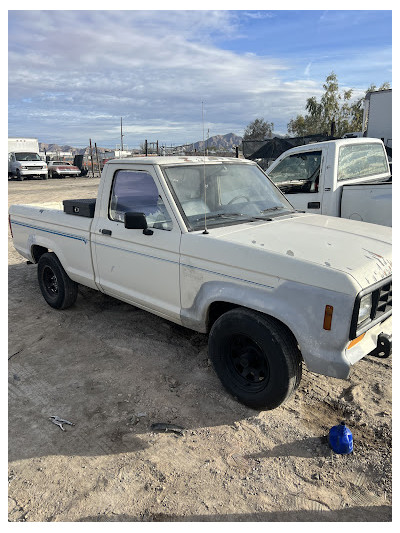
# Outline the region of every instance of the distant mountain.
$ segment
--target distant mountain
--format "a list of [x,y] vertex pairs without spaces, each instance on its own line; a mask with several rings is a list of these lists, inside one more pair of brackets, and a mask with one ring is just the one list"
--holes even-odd
[[[39,142],[39,150],[43,152],[43,151],[50,152],[72,152],[73,155],[80,154],[88,153],[90,148],[88,146],[84,148],[78,148],[68,145],[48,144]],[[99,153],[110,151],[110,149],[106,148],[97,147]],[[92,146],[94,152],[94,143]]]
[[[190,147],[193,147],[196,151],[203,152],[204,150],[204,143],[208,150],[225,151],[229,151],[233,150],[236,146],[240,146],[243,138],[233,133],[228,133],[230,134],[210,136],[203,144],[203,141],[198,141],[189,145]],[[184,145],[187,147],[188,145]]]
[[[196,151],[203,152],[204,150],[204,144],[205,144],[209,151],[215,150],[216,151],[232,151],[237,146],[241,148],[242,141],[242,137],[239,136],[233,133],[231,133],[224,135],[216,135],[209,138],[203,143],[203,141],[198,141],[188,146],[193,147]],[[282,138],[285,136],[273,133],[272,132],[272,137],[277,137]]]

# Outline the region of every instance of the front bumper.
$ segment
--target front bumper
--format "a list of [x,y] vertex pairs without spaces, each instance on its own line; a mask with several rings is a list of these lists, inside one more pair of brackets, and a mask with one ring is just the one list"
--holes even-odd
[[65,170],[66,171],[60,170],[58,170],[54,173],[63,176],[78,176],[80,175],[80,171],[70,170],[71,171]]
[[33,169],[20,169],[20,174],[23,176],[42,176],[47,174],[49,170],[45,169],[40,169],[42,168],[35,169],[31,168]]
[[375,355],[382,352],[387,357],[390,355],[392,347],[392,316],[391,316],[381,323],[376,325],[365,333],[362,340],[349,349],[346,350],[346,356],[351,366],[359,360],[367,355]]

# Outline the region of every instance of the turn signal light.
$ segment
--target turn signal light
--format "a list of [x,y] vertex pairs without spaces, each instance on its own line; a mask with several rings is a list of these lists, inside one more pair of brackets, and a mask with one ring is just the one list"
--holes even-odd
[[348,349],[352,348],[353,346],[362,340],[365,335],[365,333],[363,333],[363,334],[356,338],[352,340],[349,344],[347,348]]
[[332,319],[333,313],[333,306],[329,305],[326,305],[325,310],[324,320],[323,325],[323,329],[327,330],[331,330]]

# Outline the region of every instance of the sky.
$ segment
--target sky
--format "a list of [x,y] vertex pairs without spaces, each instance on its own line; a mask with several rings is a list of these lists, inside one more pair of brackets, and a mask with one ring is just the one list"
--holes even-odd
[[333,71],[337,74],[341,91],[352,87],[355,99],[361,97],[371,84],[392,83],[392,11],[341,10],[331,11],[305,10],[216,10],[190,11],[181,9],[144,11],[132,10],[95,10],[73,9],[67,11],[39,9],[34,11],[9,9],[8,14],[8,136],[37,137],[40,142],[83,147],[89,145],[89,137],[100,147],[116,148],[120,143],[120,121],[122,116],[125,149],[137,147],[146,140],[171,145],[195,142],[208,135],[223,135],[232,132],[242,136],[247,125],[258,116],[274,123],[274,133],[286,134],[289,120],[305,112],[306,98],[322,96],[324,79]]

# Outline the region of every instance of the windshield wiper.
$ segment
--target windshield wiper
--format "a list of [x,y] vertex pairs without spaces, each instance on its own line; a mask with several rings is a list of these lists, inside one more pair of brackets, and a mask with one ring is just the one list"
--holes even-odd
[[234,218],[240,216],[245,216],[249,218],[253,218],[249,216],[249,215],[241,213],[219,213],[215,214],[207,214],[197,218],[193,220],[193,222],[197,222],[204,219],[206,217],[207,220],[213,220],[221,218]]
[[273,206],[275,207],[268,208],[261,211],[261,213],[265,213],[278,210],[285,209],[285,207],[279,206]]

